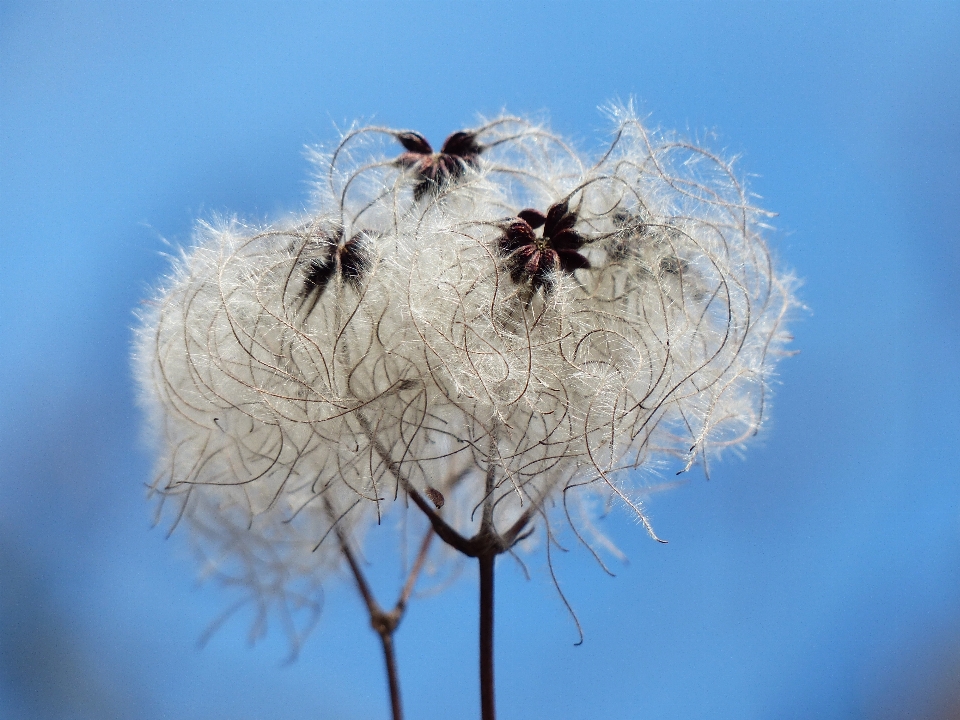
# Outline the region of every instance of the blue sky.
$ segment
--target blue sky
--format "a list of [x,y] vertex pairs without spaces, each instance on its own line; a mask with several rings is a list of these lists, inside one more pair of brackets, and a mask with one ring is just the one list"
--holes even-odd
[[[2,2],[0,6],[0,555],[0,718],[325,719],[387,717],[379,650],[351,586],[330,583],[321,622],[295,665],[286,665],[281,635],[248,649],[244,617],[229,621],[203,651],[195,643],[228,600],[216,587],[198,587],[185,539],[154,529],[143,485],[151,478],[128,361],[134,310],[165,270],[167,243],[188,244],[194,220],[225,214],[265,220],[306,207],[310,186],[304,146],[336,139],[336,127],[357,119],[419,130],[434,140],[501,109],[543,117],[586,149],[601,143],[607,128],[597,106],[633,96],[652,125],[678,130],[732,156],[776,219],[771,241],[781,263],[805,280],[799,294],[809,309],[793,325],[799,355],[782,363],[770,426],[743,458],[727,457],[711,474],[651,499],[649,512],[667,547],[652,542],[624,514],[608,525],[631,559],[609,579],[583,551],[562,557],[558,571],[587,635],[583,646],[541,565],[528,582],[508,563],[498,576],[498,699],[501,718],[878,719],[953,717],[960,699],[960,170],[960,3],[418,3]],[[397,638],[409,718],[475,716],[475,579],[469,568],[453,589],[413,604]]]

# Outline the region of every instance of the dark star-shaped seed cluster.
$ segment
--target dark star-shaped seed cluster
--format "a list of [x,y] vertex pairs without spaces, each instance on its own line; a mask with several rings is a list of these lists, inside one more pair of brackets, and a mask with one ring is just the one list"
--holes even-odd
[[[551,277],[557,270],[571,274],[576,270],[590,268],[590,262],[578,251],[587,242],[585,238],[573,228],[578,219],[577,213],[570,211],[566,201],[550,206],[546,215],[534,209],[525,209],[508,225],[498,243],[498,247],[513,281],[517,283],[530,283],[534,292],[542,287],[549,291],[552,285]],[[534,230],[543,227],[542,233],[539,237]]]
[[397,134],[396,138],[407,151],[397,158],[397,163],[412,170],[417,181],[413,189],[414,197],[418,201],[429,193],[437,194],[451,182],[461,177],[468,167],[476,167],[483,147],[477,140],[475,132],[459,131],[450,135],[444,142],[439,153],[435,153],[427,140],[417,132],[406,132]]
[[304,283],[300,295],[305,306],[309,304],[306,314],[310,315],[327,286],[334,277],[338,277],[355,290],[359,290],[365,270],[368,269],[370,256],[368,239],[360,232],[344,242],[342,230],[324,236],[324,255],[310,260],[305,272]]

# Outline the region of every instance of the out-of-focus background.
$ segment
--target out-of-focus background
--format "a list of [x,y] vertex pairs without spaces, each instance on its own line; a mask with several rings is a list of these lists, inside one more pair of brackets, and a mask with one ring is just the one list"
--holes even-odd
[[[896,720],[960,718],[960,41],[960,3],[918,3],[358,2],[2,2],[0,25],[0,717],[21,720],[387,718],[379,646],[350,584],[329,583],[319,626],[291,665],[282,632],[248,648],[249,615],[234,616],[201,651],[196,642],[231,599],[212,585],[198,588],[186,538],[154,528],[145,490],[153,462],[143,444],[128,359],[135,309],[168,267],[162,253],[189,243],[194,220],[223,214],[263,220],[304,209],[310,195],[304,145],[336,141],[337,129],[356,119],[420,130],[432,140],[501,110],[544,117],[586,149],[600,146],[609,127],[597,107],[633,96],[651,125],[677,129],[738,160],[763,205],[780,213],[770,238],[782,266],[802,276],[805,311],[793,323],[799,355],[783,362],[769,426],[743,458],[731,457],[648,503],[662,547],[620,512],[605,523],[631,560],[611,580],[582,549],[559,558],[559,578],[587,634],[583,646],[540,560],[529,583],[512,562],[502,562],[498,583],[498,696],[501,718],[842,719]],[[468,568],[447,592],[415,601],[397,636],[408,718],[476,717],[476,579]]]

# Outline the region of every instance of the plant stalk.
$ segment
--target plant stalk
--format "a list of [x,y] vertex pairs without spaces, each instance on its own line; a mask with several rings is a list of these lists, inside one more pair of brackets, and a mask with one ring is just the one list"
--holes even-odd
[[393,641],[393,631],[378,632],[382,643],[386,665],[392,713],[393,720],[403,720],[403,712],[400,691],[399,678],[397,670]]
[[399,676],[394,647],[393,636],[405,612],[406,606],[425,563],[434,532],[428,529],[421,543],[419,552],[394,608],[388,612],[384,611],[377,602],[362,570],[342,531],[337,527],[336,532],[341,550],[350,568],[359,591],[368,610],[371,626],[380,638],[384,654],[392,714],[392,720],[403,720],[403,715]]
[[481,707],[481,720],[495,720],[494,633],[494,585],[495,575],[494,570],[496,554],[491,552],[479,556],[480,588],[479,644]]

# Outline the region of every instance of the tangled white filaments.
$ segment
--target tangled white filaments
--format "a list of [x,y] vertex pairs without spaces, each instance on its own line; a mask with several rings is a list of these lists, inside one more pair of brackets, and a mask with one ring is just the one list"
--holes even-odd
[[760,429],[773,368],[788,341],[783,322],[793,304],[793,279],[776,270],[763,236],[767,214],[753,206],[729,164],[699,146],[648,131],[628,109],[618,109],[613,140],[600,158],[588,161],[545,128],[508,116],[450,136],[438,153],[419,134],[382,128],[354,128],[331,153],[314,153],[318,171],[314,211],[295,222],[254,228],[235,221],[204,224],[141,319],[136,350],[137,372],[161,457],[153,490],[202,536],[227,581],[247,589],[264,613],[276,601],[286,613],[309,606],[314,583],[341,560],[334,542],[322,542],[335,527],[356,541],[396,508],[408,508],[411,494],[429,498],[445,521],[467,535],[479,525],[482,506],[493,526],[503,531],[533,515],[548,537],[562,520],[589,546],[602,541],[590,522],[598,500],[621,500],[653,534],[639,501],[642,488],[634,470],[674,459],[681,470],[744,443]]

